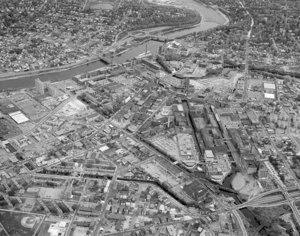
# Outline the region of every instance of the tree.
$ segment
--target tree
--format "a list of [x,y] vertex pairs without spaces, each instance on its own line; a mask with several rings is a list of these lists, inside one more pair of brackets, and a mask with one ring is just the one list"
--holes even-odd
[[10,196],[14,196],[16,194],[16,190],[17,189],[13,188],[12,189],[8,191],[8,195]]
[[65,166],[63,167],[67,166],[67,163],[64,161],[62,161],[61,164],[61,166]]

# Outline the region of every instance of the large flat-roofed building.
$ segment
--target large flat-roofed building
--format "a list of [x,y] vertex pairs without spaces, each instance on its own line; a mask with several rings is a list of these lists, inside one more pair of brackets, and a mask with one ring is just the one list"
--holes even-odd
[[276,91],[276,87],[275,83],[269,82],[264,82],[263,86],[264,88],[264,98],[267,99],[271,99],[271,100],[275,99],[276,95],[275,97]]
[[182,162],[188,166],[192,166],[198,163],[198,158],[195,144],[192,134],[182,133],[177,134],[177,135],[179,150]]
[[20,111],[18,111],[16,112],[10,113],[9,116],[18,124],[24,123],[30,120]]
[[264,84],[264,89],[267,90],[275,90],[276,88],[275,83],[265,82],[264,82],[263,86]]
[[260,123],[259,120],[259,119],[256,113],[252,110],[249,110],[246,112],[248,117],[253,125],[258,125]]
[[212,151],[213,150],[205,150],[204,157],[206,162],[213,162],[214,160],[214,155]]
[[190,156],[194,154],[195,152],[195,147],[193,139],[191,135],[183,133],[179,133],[177,136],[179,145],[180,154],[183,156]]
[[228,155],[224,153],[218,153],[215,155],[212,150],[205,150],[204,156],[206,165],[207,172],[212,180],[217,182],[221,184],[226,176],[230,173],[231,169],[231,164],[230,164]]

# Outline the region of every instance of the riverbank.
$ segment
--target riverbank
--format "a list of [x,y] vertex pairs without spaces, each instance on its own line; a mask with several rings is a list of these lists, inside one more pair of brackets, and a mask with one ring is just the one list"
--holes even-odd
[[154,29],[158,28],[167,27],[167,29],[165,30],[172,29],[176,30],[181,30],[185,28],[191,28],[195,27],[200,24],[201,24],[202,18],[201,14],[199,14],[199,12],[197,12],[198,14],[195,15],[195,19],[192,20],[192,21],[185,23],[179,25],[181,26],[176,25],[176,23],[167,23],[156,25],[150,25],[149,27],[145,28],[139,28],[128,30],[121,32],[116,36],[116,40],[118,41],[130,36],[130,34],[136,31],[142,31],[146,30],[147,31],[150,29]]
[[[69,79],[78,74],[86,73],[87,69],[94,70],[105,65],[98,60],[94,58],[88,61],[62,67],[50,68],[44,70],[25,72],[11,74],[4,74],[0,75],[0,89],[4,90],[7,89],[19,89],[34,86],[34,79],[39,77],[42,81],[51,80],[60,80]],[[224,15],[219,11],[203,5],[193,0],[184,0],[185,6],[186,6],[195,10],[201,15],[201,22],[194,27],[189,28],[163,35],[159,34],[155,36],[162,36],[170,38],[180,38],[195,32],[205,31],[224,24],[228,21],[228,17],[224,18]],[[141,44],[134,48],[131,48],[123,54],[115,58],[115,63],[121,63],[132,59],[145,51],[146,45],[149,51],[156,54],[161,43],[152,41]],[[150,31],[152,31],[156,28],[151,28]]]
[[228,17],[219,9],[216,11],[220,12],[218,13],[224,17],[224,19],[226,19],[225,23],[223,24],[225,25],[229,25],[230,21]]
[[21,89],[24,88],[29,88],[34,86],[35,82],[34,82],[36,78],[38,78],[42,81],[58,81],[63,80],[70,79],[74,76],[79,74],[86,73],[89,71],[95,70],[106,65],[99,60],[98,60],[84,64],[73,66],[72,68],[66,69],[57,69],[47,72],[43,73],[39,73],[37,72],[26,75],[11,77],[7,79],[4,79],[0,80],[0,91]]
[[74,63],[57,67],[51,68],[46,68],[38,70],[22,72],[14,73],[11,72],[6,74],[0,74],[0,80],[19,79],[19,77],[23,77],[32,76],[37,74],[41,75],[51,73],[55,73],[68,70],[74,69],[74,68],[86,65],[99,61],[101,61],[105,63],[106,59],[100,56],[98,57],[94,57],[86,59],[84,59],[77,63]]

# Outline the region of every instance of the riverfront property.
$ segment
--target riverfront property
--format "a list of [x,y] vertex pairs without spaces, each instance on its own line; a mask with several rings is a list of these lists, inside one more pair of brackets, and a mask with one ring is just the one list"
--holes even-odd
[[[14,34],[17,41],[23,36],[30,44],[20,45],[22,50],[10,50],[8,58],[13,58],[12,69],[21,61],[25,64],[34,59],[27,47],[33,45],[40,50],[40,70],[0,74],[0,231],[3,235],[70,236],[183,236],[232,235],[236,236],[299,235],[300,229],[299,199],[300,195],[299,169],[300,133],[299,103],[300,73],[295,65],[299,64],[299,13],[299,3],[294,1],[206,0],[71,0],[59,2],[14,0],[0,6],[0,34]],[[76,40],[70,41],[65,32],[57,36],[57,46],[63,49],[58,54],[47,40],[35,39],[35,32],[43,32],[52,27],[59,33],[68,26]],[[77,45],[79,37],[91,37],[77,47],[95,47],[95,51],[83,51],[79,61],[72,63],[72,51],[68,50],[70,43]],[[65,65],[51,68],[44,68],[44,62],[51,63],[52,58],[46,58],[53,48],[53,59],[64,60],[60,55],[66,53],[70,59]],[[109,28],[113,29],[107,36],[115,36],[98,54],[98,43],[107,43],[102,36]],[[92,14],[100,17],[94,21],[102,22],[103,29],[88,23]],[[76,30],[70,22],[80,23]],[[60,14],[70,8],[74,11]],[[29,31],[21,30],[26,25]],[[42,47],[46,43],[50,48]]]
[[[52,72],[44,74],[41,74],[37,72],[33,72],[33,75],[30,75],[15,79],[7,78],[3,74],[0,78],[0,89],[17,89],[26,87],[30,87],[34,86],[34,80],[39,77],[42,81],[49,80],[55,81],[60,80],[72,78],[74,75],[82,73],[101,67],[106,65],[99,60],[85,65],[73,68],[69,70],[65,70],[61,72],[55,72],[56,68],[52,74]],[[184,35],[192,33],[210,29],[227,23],[227,19],[219,12],[208,7],[202,5],[192,0],[186,2],[188,7],[195,9],[202,16],[203,20],[201,23],[196,26],[186,30],[182,30],[171,33],[163,36],[172,38],[181,37]],[[163,44],[160,42],[148,41],[132,48],[131,48],[123,54],[114,58],[114,63],[122,63],[135,57],[145,52],[147,44],[147,50],[156,55],[159,47]],[[151,31],[155,31],[155,29],[151,28]],[[148,30],[142,30],[146,32]],[[15,74],[18,76],[18,73]],[[156,36],[160,36],[159,34]]]

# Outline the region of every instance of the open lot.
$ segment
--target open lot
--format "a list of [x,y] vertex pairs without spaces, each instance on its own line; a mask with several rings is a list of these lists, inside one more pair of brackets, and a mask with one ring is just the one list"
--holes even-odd
[[32,236],[37,229],[41,220],[41,216],[36,215],[17,212],[12,212],[0,211],[0,221],[5,229],[8,233],[11,236]]
[[0,140],[1,138],[1,137],[5,139],[15,136],[22,133],[20,129],[12,122],[4,118],[0,118]]
[[162,166],[155,162],[150,162],[152,163],[148,163],[142,166],[143,169],[152,176],[156,178],[161,182],[163,183],[167,183],[171,186],[175,186],[175,185],[179,184],[175,176],[174,176],[167,170],[162,167]]
[[35,100],[31,98],[31,97],[24,93],[19,93],[10,97],[10,98],[14,103],[16,105],[31,119],[33,120],[37,120],[43,117],[46,113],[47,109]]

